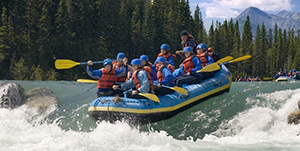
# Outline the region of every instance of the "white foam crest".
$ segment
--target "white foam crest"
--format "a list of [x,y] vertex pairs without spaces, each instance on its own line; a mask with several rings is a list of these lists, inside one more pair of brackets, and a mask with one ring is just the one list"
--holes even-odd
[[27,112],[27,107],[21,107],[14,110],[0,109],[0,150],[4,150],[17,151],[21,150],[28,151],[42,151],[62,150],[66,151],[70,150],[83,151],[116,150],[165,150],[165,151],[172,150],[192,150],[198,147],[191,145],[193,141],[183,141],[177,140],[170,136],[165,131],[155,132],[141,132],[137,129],[131,127],[125,123],[118,123],[114,124],[106,123],[102,123],[95,128],[92,132],[79,132],[71,130],[67,131],[61,129],[55,122],[51,124],[33,124],[29,121],[33,118]]
[[[279,109],[274,109],[270,106],[266,105],[260,106],[256,104],[250,109],[242,112],[237,115],[230,120],[224,122],[220,127],[220,129],[213,133],[205,136],[202,141],[210,141],[217,142],[220,144],[255,144],[264,146],[269,145],[273,146],[280,145],[284,148],[283,146],[289,146],[286,148],[295,149],[300,149],[299,138],[300,137],[296,135],[300,132],[300,125],[291,125],[287,124],[287,118],[288,114],[297,110],[297,103],[300,98],[300,89],[290,90],[277,91],[273,93],[265,94],[260,94],[256,96],[269,101],[275,101],[279,105]],[[247,98],[246,100],[249,104],[249,102],[258,102],[257,98]]]

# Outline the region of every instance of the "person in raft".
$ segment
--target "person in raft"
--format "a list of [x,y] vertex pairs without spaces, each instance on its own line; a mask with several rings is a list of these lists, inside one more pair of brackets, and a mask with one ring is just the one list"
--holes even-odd
[[188,46],[184,48],[184,54],[186,58],[183,62],[181,67],[180,68],[179,72],[176,73],[175,76],[176,77],[174,81],[176,85],[182,87],[183,84],[187,84],[186,85],[198,83],[202,80],[202,73],[196,73],[197,71],[202,69],[202,67],[201,62],[199,58],[193,55],[193,51],[191,47]]
[[113,68],[117,70],[118,70],[124,67],[124,68],[123,72],[122,72],[118,74],[116,74],[117,79],[116,82],[124,82],[126,81],[128,72],[131,71],[133,72],[133,70],[129,65],[128,67],[127,61],[128,63],[128,59],[126,58],[124,53],[120,52],[119,54],[118,52],[116,59],[118,60],[117,62],[113,62]]
[[158,57],[155,62],[157,62],[157,68],[158,66],[157,74],[157,78],[159,79],[152,82],[156,85],[154,90],[156,95],[164,95],[169,94],[174,92],[175,91],[168,88],[162,87],[162,85],[171,86],[171,87],[176,85],[174,83],[173,81],[174,77],[171,71],[166,65],[166,61],[164,57]]
[[[197,44],[198,44],[193,36],[189,34],[190,33],[186,30],[182,30],[180,34],[182,42],[181,43],[182,47],[184,48],[188,46],[190,46],[195,54],[196,54],[196,48]],[[180,50],[176,51],[176,54],[180,54],[184,51],[183,50]]]
[[154,86],[152,82],[150,74],[142,68],[142,63],[140,59],[133,59],[131,62],[131,66],[133,67],[134,71],[132,77],[132,79],[130,79],[120,85],[115,85],[114,84],[113,89],[116,90],[120,88],[124,90],[131,89],[131,88],[136,89],[129,92],[127,93],[127,97],[129,97],[139,99],[145,99],[145,97],[143,96],[138,95],[138,93],[154,93]]
[[219,59],[219,54],[215,52],[212,51],[212,47],[209,47],[207,50],[207,52],[212,58],[216,63]]
[[157,74],[155,70],[155,66],[153,66],[153,65],[149,60],[149,59],[147,55],[141,55],[140,57],[140,61],[141,59],[143,69],[149,73],[151,77],[151,78],[153,81],[158,79],[157,78],[156,74]]
[[[164,57],[166,61],[166,64],[165,65],[172,71],[170,72],[174,72],[175,68],[174,61],[174,56],[176,59],[176,55],[175,54],[173,55],[171,54],[169,45],[167,44],[162,44],[160,48],[160,52],[157,57],[157,58],[160,57]],[[157,65],[157,62],[154,63]],[[159,68],[157,67],[156,67],[157,69]]]
[[274,79],[276,79],[280,77],[280,76],[284,76],[282,69],[281,67],[279,71],[274,77]]
[[207,48],[208,49],[206,44],[201,43],[196,47],[197,53],[196,57],[197,56],[200,60],[203,68],[204,67],[207,65],[214,63],[214,61],[211,57],[207,52]]
[[97,90],[98,88],[97,95],[98,97],[103,96],[112,96],[121,94],[122,96],[123,92],[119,90],[113,90],[112,86],[113,86],[117,79],[116,74],[119,74],[123,72],[124,68],[123,66],[120,70],[113,69],[112,64],[112,60],[108,58],[106,59],[105,59],[103,64],[104,66],[104,68],[97,70],[93,70],[92,67],[93,63],[90,59],[87,63],[87,66],[86,71],[88,75],[94,79],[98,79],[98,83]]

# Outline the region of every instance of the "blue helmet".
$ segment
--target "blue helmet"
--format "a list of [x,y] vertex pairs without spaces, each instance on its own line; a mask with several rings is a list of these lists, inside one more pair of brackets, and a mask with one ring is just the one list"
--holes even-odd
[[104,60],[103,64],[104,66],[108,65],[112,65],[112,60],[108,58]]
[[296,72],[296,69],[293,69],[293,72]]
[[186,48],[185,46],[183,53],[188,52],[186,51],[193,52],[191,47],[187,46]]
[[131,65],[138,65],[142,66],[142,63],[140,59],[134,59],[131,61]]
[[119,58],[124,59],[125,58],[125,54],[121,52],[117,54],[117,60]]
[[163,57],[158,57],[155,62],[159,62],[158,61],[165,63],[166,61],[167,60]]
[[140,60],[143,60],[147,62],[148,60],[148,56],[146,55],[141,55],[140,58]]
[[201,49],[199,48],[203,49],[204,52],[207,51],[208,48],[206,44],[201,43],[195,48],[197,49]]
[[161,49],[163,49],[169,51],[170,48],[168,44],[162,44],[160,48]]
[[282,68],[280,68],[280,71],[282,71]]

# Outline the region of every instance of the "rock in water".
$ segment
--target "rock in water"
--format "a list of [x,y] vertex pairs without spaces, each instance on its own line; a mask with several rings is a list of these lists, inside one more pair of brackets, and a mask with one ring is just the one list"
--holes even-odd
[[25,99],[24,99],[25,97],[24,88],[18,84],[14,83],[0,83],[0,108],[5,108],[12,109],[23,104]]
[[25,104],[29,107],[33,107],[38,109],[36,110],[40,113],[42,113],[44,112],[51,106],[55,106],[56,109],[58,106],[58,101],[57,96],[48,88],[40,87],[29,91],[30,92],[26,93],[26,102]]

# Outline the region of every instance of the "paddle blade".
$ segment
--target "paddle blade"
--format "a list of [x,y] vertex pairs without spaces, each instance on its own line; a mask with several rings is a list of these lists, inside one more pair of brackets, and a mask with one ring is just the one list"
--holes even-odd
[[217,63],[213,63],[211,64],[206,66],[202,69],[198,71],[197,72],[197,73],[202,72],[212,72],[220,69],[220,67]]
[[98,83],[98,81],[97,80],[83,79],[77,79],[77,82],[84,83]]
[[138,93],[138,94],[147,98],[155,102],[159,102],[158,103],[160,102],[159,98],[155,95],[150,93]]
[[251,55],[246,55],[235,59],[231,61],[228,62],[230,63],[244,60],[251,58]]
[[177,92],[185,95],[189,95],[188,94],[184,88],[175,86],[174,87],[170,87],[170,89],[177,91]]
[[58,69],[68,69],[80,64],[80,63],[72,61],[73,60],[65,59],[57,59],[55,62],[55,68]]
[[229,56],[227,56],[221,59],[216,62],[217,64],[224,63],[233,59],[233,57]]

